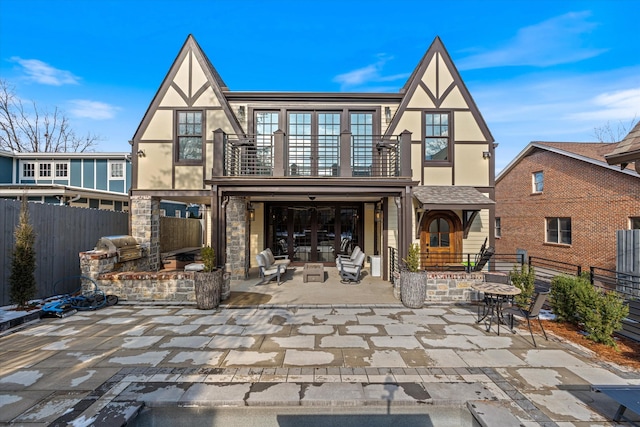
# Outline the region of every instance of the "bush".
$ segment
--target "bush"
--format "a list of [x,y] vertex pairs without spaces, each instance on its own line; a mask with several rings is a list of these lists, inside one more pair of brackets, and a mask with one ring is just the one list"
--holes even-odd
[[9,296],[11,301],[17,304],[19,308],[27,307],[29,301],[35,297],[36,293],[35,266],[36,268],[35,248],[35,233],[33,228],[29,221],[28,205],[26,195],[22,199],[19,223],[14,231],[15,239],[15,244],[12,256],[11,271],[9,278],[10,291]]
[[420,269],[420,248],[417,243],[413,243],[409,246],[407,258],[402,260],[404,263],[408,271],[413,272],[418,272]]
[[587,333],[587,338],[596,342],[615,347],[617,346],[613,337],[613,333],[622,327],[622,320],[628,315],[629,309],[624,303],[623,299],[619,297],[613,292],[602,292],[592,287],[591,291],[581,296],[577,307],[579,316]]
[[581,277],[559,276],[552,278],[550,302],[557,321],[564,321],[581,326],[587,334],[587,338],[593,341],[616,347],[613,337],[613,333],[622,327],[622,321],[628,314],[628,306],[624,305],[624,300],[612,292],[603,292],[594,288],[585,275]]
[[549,302],[558,322],[568,322],[577,325],[580,321],[577,308],[578,303],[581,299],[588,298],[589,292],[594,288],[585,277],[573,277],[564,275],[554,277],[551,282]]
[[201,255],[204,266],[204,272],[213,272],[216,268],[215,251],[211,246],[206,246],[201,249]]
[[517,305],[522,308],[528,308],[531,303],[532,298],[535,291],[535,272],[533,267],[523,264],[518,269],[518,265],[514,265],[509,277],[513,285],[519,288],[522,292],[514,298]]

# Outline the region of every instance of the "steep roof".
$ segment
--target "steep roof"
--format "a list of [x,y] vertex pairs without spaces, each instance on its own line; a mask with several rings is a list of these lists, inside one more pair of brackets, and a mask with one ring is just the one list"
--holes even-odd
[[538,150],[546,150],[570,158],[586,162],[601,167],[638,177],[640,177],[640,175],[631,168],[622,169],[608,164],[604,159],[604,155],[609,152],[614,144],[610,143],[561,142],[553,142],[533,141],[526,146],[496,177],[496,182],[499,181],[525,157]]
[[[607,163],[611,165],[620,164],[623,169],[627,164],[634,161],[640,161],[640,120],[624,139],[617,144],[616,148],[605,156]],[[638,168],[636,164],[636,171]]]

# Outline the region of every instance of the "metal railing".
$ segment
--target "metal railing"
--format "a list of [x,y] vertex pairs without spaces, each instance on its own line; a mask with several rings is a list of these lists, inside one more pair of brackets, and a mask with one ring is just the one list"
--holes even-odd
[[[342,176],[341,171],[343,164],[340,155],[342,151],[341,143],[350,144],[349,151],[351,157],[347,163],[351,169],[351,177],[399,177],[401,172],[400,155],[400,140],[398,136],[366,135],[368,136],[348,135],[345,141],[339,135],[313,135],[285,135],[280,137],[284,144],[281,149],[283,159],[285,176],[296,176],[331,177]],[[274,144],[276,140],[275,135],[236,135],[224,134],[224,176],[273,176],[276,151]]]
[[590,267],[589,276],[591,284],[600,289],[606,291],[614,291],[625,299],[640,299],[640,275],[626,273],[595,267]]
[[580,276],[582,272],[582,267],[579,265],[561,262],[556,260],[552,260],[539,257],[529,257],[528,261],[529,267],[534,267],[536,279],[545,282],[550,282],[553,277],[563,274],[578,276]]

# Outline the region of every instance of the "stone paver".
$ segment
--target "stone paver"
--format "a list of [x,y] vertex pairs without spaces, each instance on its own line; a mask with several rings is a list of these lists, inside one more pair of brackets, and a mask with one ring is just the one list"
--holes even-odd
[[590,391],[591,384],[640,384],[640,373],[606,365],[553,337],[547,342],[541,336],[535,349],[526,335],[502,330],[500,336],[476,323],[475,305],[432,304],[422,309],[408,309],[399,304],[380,306],[287,306],[232,308],[202,311],[189,306],[147,306],[130,304],[76,315],[63,319],[46,319],[0,336],[0,424],[13,422],[25,425],[65,424],[74,419],[100,419],[104,426],[116,415],[129,418],[143,404],[147,406],[179,405],[194,406],[349,406],[397,404],[466,405],[476,401],[475,412],[507,411],[523,426],[607,425],[616,408],[611,401]]

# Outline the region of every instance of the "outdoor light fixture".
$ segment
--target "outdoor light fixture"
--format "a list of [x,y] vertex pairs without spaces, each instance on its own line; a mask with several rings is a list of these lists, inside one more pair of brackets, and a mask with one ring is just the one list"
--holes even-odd
[[388,123],[391,119],[391,112],[390,107],[386,106],[384,112],[385,110],[385,118]]
[[245,106],[239,106],[238,109],[238,114],[240,121],[244,121],[245,119]]
[[376,222],[380,222],[382,219],[382,211],[380,208],[376,208],[374,212],[375,223]]
[[491,157],[491,153],[488,151],[484,151],[483,154],[483,158],[486,159],[490,158]]
[[140,148],[137,152],[137,156],[140,157],[145,157],[146,155],[145,151],[141,149]]
[[251,203],[250,202],[247,206],[248,217],[250,221],[255,221],[255,209]]

